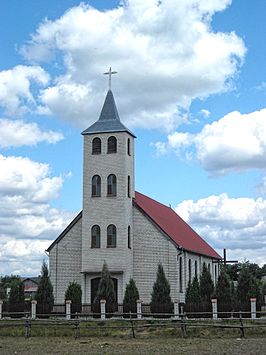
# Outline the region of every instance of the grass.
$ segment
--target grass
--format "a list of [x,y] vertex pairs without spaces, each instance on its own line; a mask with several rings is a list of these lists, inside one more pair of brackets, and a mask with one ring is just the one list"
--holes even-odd
[[[70,337],[75,338],[76,334],[81,337],[102,337],[125,338],[132,337],[132,330],[130,320],[115,320],[101,321],[97,320],[85,321],[81,321],[77,328],[75,324],[75,320],[71,321],[61,320],[32,320],[30,329],[31,337]],[[190,320],[186,322],[186,334],[188,338],[235,338],[240,337],[241,333],[239,328],[240,322],[237,320],[211,321]],[[137,321],[133,321],[136,338],[158,338],[156,337],[180,338],[185,337],[181,330],[180,322],[168,320],[145,320]],[[11,337],[25,337],[26,325],[26,319],[10,320],[0,320],[0,337],[8,336]],[[255,321],[245,320],[244,323],[246,337],[266,337],[266,320]]]

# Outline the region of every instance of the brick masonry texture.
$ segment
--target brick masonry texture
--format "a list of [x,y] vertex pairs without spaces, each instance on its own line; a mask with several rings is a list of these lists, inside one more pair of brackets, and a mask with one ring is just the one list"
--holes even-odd
[[[163,265],[166,276],[170,283],[172,300],[185,301],[185,291],[189,277],[188,263],[191,259],[191,279],[195,274],[195,261],[197,261],[197,270],[199,275],[204,261],[209,266],[214,280],[215,278],[215,264],[212,263],[212,259],[180,249],[144,214],[132,203],[135,189],[134,184],[134,138],[126,132],[117,132],[113,134],[108,133],[84,135],[83,183],[83,211],[82,216],[63,237],[51,248],[49,258],[51,279],[54,289],[55,303],[64,303],[64,295],[69,283],[75,281],[81,284],[83,292],[83,303],[91,303],[91,279],[99,277],[105,260],[112,275],[118,280],[118,302],[122,303],[126,285],[132,276],[135,280],[140,293],[140,297],[143,302],[150,302],[152,289],[156,278],[156,274],[159,261]],[[117,248],[107,248],[107,227],[110,223],[117,227]],[[96,224],[101,228],[101,248],[91,248],[91,227]],[[115,174],[117,178],[117,197],[107,197],[107,178],[109,174]],[[91,197],[92,188],[91,184],[92,178],[96,174],[101,177],[101,197]],[[117,138],[117,153],[107,154],[107,139],[112,135]],[[92,139],[99,136],[102,143],[102,154],[92,154]],[[128,248],[128,225],[131,229],[131,248]],[[131,155],[127,155],[127,142],[130,138]],[[128,175],[131,181],[130,196],[128,198]],[[180,278],[180,263],[182,273]]]

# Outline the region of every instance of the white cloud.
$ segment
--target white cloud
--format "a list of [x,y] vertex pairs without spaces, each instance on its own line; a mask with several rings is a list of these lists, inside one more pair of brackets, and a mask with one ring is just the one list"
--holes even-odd
[[195,156],[205,170],[206,170],[212,175],[221,175],[236,171],[236,172],[252,169],[266,169],[266,109],[246,114],[242,114],[236,111],[228,114],[219,120],[205,125],[200,133],[194,134],[176,132],[168,135],[167,142],[158,142],[154,144],[160,154],[165,153],[170,150],[174,150],[179,155],[185,151],[188,154],[195,150]]
[[114,90],[119,98],[118,107],[123,120],[128,126],[173,129],[183,120],[179,107],[187,109],[194,98],[206,96],[227,90],[245,55],[245,48],[242,40],[234,33],[216,33],[212,31],[211,20],[214,13],[225,9],[232,2],[228,0],[205,1],[199,0],[167,0],[160,2],[156,0],[143,1],[127,0],[121,6],[115,9],[102,12],[83,4],[71,9],[55,21],[46,21],[41,24],[31,39],[21,50],[26,59],[36,62],[57,60],[63,54],[65,74],[58,77],[52,85],[42,91],[41,98],[48,110],[59,115],[65,119],[78,124],[84,128],[97,119],[105,95],[106,79],[102,74],[112,64],[118,72],[113,84]]
[[[51,207],[50,203],[53,199],[57,198],[63,183],[63,178],[59,176],[51,176],[49,165],[35,162],[27,158],[17,157],[5,157],[0,155],[0,233],[0,260],[5,262],[4,266],[1,265],[1,273],[8,272],[16,272],[18,269],[25,270],[33,263],[32,265],[40,264],[45,255],[44,251],[70,221],[73,217],[72,213]],[[31,273],[36,273],[36,270],[32,270]]]
[[206,109],[203,109],[200,111],[203,116],[205,117],[209,117],[211,113],[209,113],[211,112]]
[[266,201],[261,198],[256,199],[248,198],[231,198],[226,194],[222,194],[217,196],[211,196],[197,201],[189,200],[184,201],[177,206],[175,210],[184,219],[205,239],[215,248],[220,251],[224,248],[230,250],[230,258],[241,260],[246,259],[258,263],[265,263],[266,237]]
[[263,195],[266,195],[266,176],[264,177],[263,177],[261,182],[256,186],[259,193]]
[[47,131],[41,130],[36,123],[27,123],[21,120],[17,120],[15,121],[7,119],[0,119],[0,135],[1,139],[0,143],[0,147],[5,148],[13,147],[17,147],[25,145],[35,145],[41,142],[45,142],[53,144],[63,139],[63,134],[51,130]]
[[34,84],[40,86],[44,86],[48,84],[49,80],[49,75],[39,66],[29,66],[19,65],[11,69],[5,70],[0,72],[0,104],[5,110],[8,115],[21,114],[29,111],[31,107],[34,108],[36,104],[33,93],[34,90],[31,86]]

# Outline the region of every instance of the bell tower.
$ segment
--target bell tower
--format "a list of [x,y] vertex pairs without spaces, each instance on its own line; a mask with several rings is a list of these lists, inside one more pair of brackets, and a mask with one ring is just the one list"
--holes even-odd
[[126,284],[133,275],[133,209],[132,200],[135,196],[134,175],[134,141],[135,135],[121,123],[112,91],[109,86],[99,119],[82,133],[84,140],[83,163],[83,203],[82,226],[82,260],[83,286],[83,302],[93,302],[95,283],[99,276],[105,260],[113,279],[116,283],[117,301],[122,302]]

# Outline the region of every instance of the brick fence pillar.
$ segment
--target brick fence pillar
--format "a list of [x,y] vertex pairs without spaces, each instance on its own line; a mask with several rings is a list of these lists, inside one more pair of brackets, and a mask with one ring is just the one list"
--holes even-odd
[[142,317],[142,302],[141,300],[137,300],[137,319],[141,319]]
[[174,303],[174,319],[179,319],[179,300],[176,300]]
[[256,298],[250,298],[251,308],[251,319],[256,319]]
[[104,320],[106,319],[106,300],[102,299],[101,301],[100,299],[100,305],[101,319]]
[[65,301],[66,307],[66,319],[69,320],[71,319],[71,302],[72,304],[71,300],[67,300]]
[[32,300],[31,303],[31,319],[36,319],[36,308],[37,302],[36,300]]
[[217,319],[218,318],[217,313],[217,299],[215,298],[216,299],[211,299],[212,305],[212,317],[213,319]]

